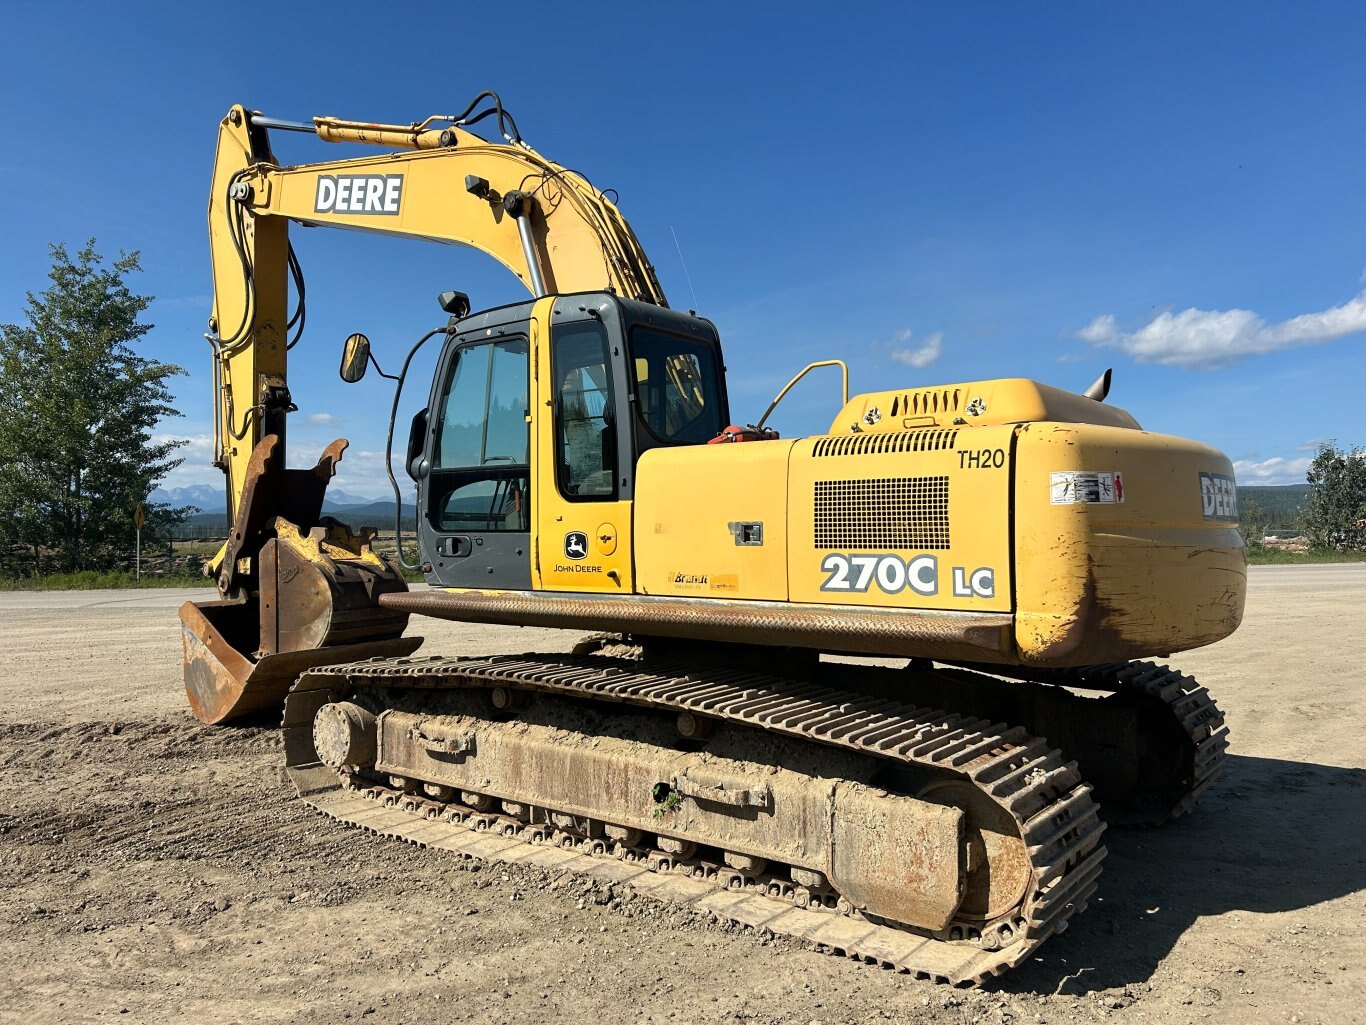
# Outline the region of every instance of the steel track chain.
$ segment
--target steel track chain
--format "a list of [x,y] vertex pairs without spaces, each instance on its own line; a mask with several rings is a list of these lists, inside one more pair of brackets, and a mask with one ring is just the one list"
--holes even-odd
[[[1229,732],[1223,714],[1207,690],[1191,676],[1168,666],[1149,661],[1102,664],[1074,669],[1040,671],[1032,674],[1021,674],[1016,678],[1047,684],[1115,692],[1137,692],[1163,704],[1169,711],[1192,745],[1190,777],[1181,781],[1185,791],[1170,805],[1146,811],[1135,806],[1106,814],[1113,824],[1129,826],[1156,826],[1189,812],[1223,769],[1227,753]],[[1013,675],[997,669],[987,669],[998,675]]]
[[[1075,766],[1021,727],[1014,728],[812,684],[732,670],[652,663],[646,672],[637,661],[599,655],[554,655],[379,660],[310,671],[297,682],[286,703],[286,754],[301,795],[334,818],[389,835],[494,860],[511,861],[506,849],[471,851],[460,839],[485,833],[490,825],[445,805],[367,784],[364,791],[345,790],[336,773],[318,766],[311,742],[312,713],[326,701],[367,691],[503,687],[634,705],[672,713],[684,712],[832,746],[969,781],[1010,815],[1027,852],[1033,877],[1019,906],[990,922],[960,921],[933,935],[818,900],[796,907],[799,888],[771,877],[733,891],[734,875],[681,859],[646,858],[646,867],[631,871],[631,857],[603,858],[604,850],[559,851],[575,860],[564,868],[602,877],[602,864],[626,865],[629,879],[609,870],[607,875],[649,895],[659,895],[657,884],[642,885],[641,874],[679,867],[688,873],[682,893],[708,910],[736,922],[800,938],[839,952],[950,983],[981,982],[1021,962],[1079,911],[1094,890],[1106,849],[1099,842],[1105,826]],[[545,836],[525,830],[499,839],[522,846]],[[664,899],[685,899],[674,884]]]
[[[1110,824],[1127,827],[1155,827],[1188,813],[1224,768],[1229,734],[1223,713],[1205,687],[1188,674],[1151,661],[1108,663],[1069,669],[1036,669],[970,662],[947,662],[942,665],[975,673],[982,681],[1002,680],[1005,688],[1020,682],[1041,684],[1057,689],[1059,698],[1069,698],[1077,704],[1076,715],[1087,717],[1085,702],[1099,700],[1072,694],[1066,688],[1142,694],[1165,708],[1191,745],[1189,776],[1181,782],[1184,790],[1168,803],[1103,803],[1102,813]],[[607,655],[643,660],[647,654],[644,645],[620,634],[600,633],[584,637],[574,646],[574,653]],[[965,715],[994,716],[1001,712],[981,711],[970,702],[955,709]],[[885,675],[889,671],[877,667],[861,667],[861,672]],[[1024,723],[1037,736],[1046,731]],[[1020,721],[1018,711],[1008,719]],[[1073,755],[1060,745],[1065,757]]]

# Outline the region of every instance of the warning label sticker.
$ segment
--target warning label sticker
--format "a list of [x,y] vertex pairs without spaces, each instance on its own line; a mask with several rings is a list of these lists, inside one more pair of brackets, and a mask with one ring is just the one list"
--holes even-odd
[[1124,486],[1121,473],[1105,471],[1066,471],[1050,473],[1050,504],[1118,504],[1124,502]]

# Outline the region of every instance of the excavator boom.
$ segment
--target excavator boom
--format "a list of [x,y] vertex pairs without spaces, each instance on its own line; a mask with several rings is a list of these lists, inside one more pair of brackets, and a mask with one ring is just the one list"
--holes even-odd
[[[406,590],[399,566],[372,551],[368,540],[322,522],[322,496],[347,443],[334,442],[312,471],[286,470],[286,418],[294,407],[288,384],[288,355],[303,334],[306,316],[303,273],[288,236],[289,224],[346,228],[474,247],[506,266],[534,294],[602,290],[663,307],[667,301],[638,240],[614,204],[579,174],[540,156],[520,138],[496,96],[478,96],[463,115],[437,116],[404,127],[317,117],[311,122],[282,121],[235,105],[220,124],[208,215],[215,287],[208,339],[213,349],[214,463],[225,472],[230,538],[210,564],[224,599],[185,607],[183,614],[187,691],[197,715],[213,723],[277,704],[301,668],[360,657],[411,652],[421,639],[400,637],[408,614],[379,609],[379,596]],[[308,132],[324,142],[375,145],[389,152],[288,168],[275,161],[270,131]],[[459,126],[488,98],[508,141],[493,144]],[[280,589],[271,572],[311,578],[312,586]],[[290,279],[297,299],[293,313],[287,308]],[[296,541],[282,547],[281,530]]]
[[[216,455],[227,474],[231,521],[255,444],[269,432],[283,437],[281,410],[288,410],[287,359],[302,329],[302,298],[293,316],[287,309],[288,280],[303,280],[287,234],[289,223],[359,230],[477,248],[501,263],[535,296],[600,290],[660,306],[669,305],[640,243],[614,204],[578,173],[545,159],[523,142],[491,143],[453,124],[438,130],[427,125],[456,119],[436,117],[408,127],[317,117],[311,124],[281,121],[236,105],[221,122],[208,214],[215,286],[210,338],[215,354]],[[276,164],[267,129],[309,132],[325,142],[402,147],[401,151],[286,168]]]

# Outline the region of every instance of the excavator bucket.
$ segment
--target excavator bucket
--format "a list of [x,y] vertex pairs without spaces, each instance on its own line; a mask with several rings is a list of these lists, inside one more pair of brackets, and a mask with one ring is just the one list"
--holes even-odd
[[407,590],[397,562],[372,550],[373,529],[356,534],[340,522],[320,516],[323,494],[347,442],[333,442],[313,470],[283,470],[275,453],[278,439],[270,434],[254,450],[229,543],[217,564],[219,589],[230,598],[206,602],[188,602],[180,608],[186,693],[195,716],[209,725],[224,722],[258,711],[281,707],[286,692],[301,672],[313,668],[376,657],[406,656],[418,648],[423,638],[402,636],[409,615],[378,607],[380,595]]
[[184,679],[189,702],[194,715],[205,724],[221,724],[257,711],[282,707],[286,692],[301,673],[312,668],[378,657],[401,657],[412,653],[423,642],[421,637],[399,637],[331,647],[258,656],[251,652],[250,638],[256,633],[255,610],[248,604],[229,601],[215,601],[202,603],[188,602],[180,608],[184,653]]

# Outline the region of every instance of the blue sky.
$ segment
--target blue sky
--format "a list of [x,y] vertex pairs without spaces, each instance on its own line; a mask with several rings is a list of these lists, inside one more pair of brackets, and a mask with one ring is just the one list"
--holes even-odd
[[[188,369],[174,384],[182,417],[163,428],[192,442],[168,486],[210,482],[209,350],[202,338],[211,288],[204,212],[217,122],[234,101],[292,120],[324,114],[401,123],[460,110],[479,89],[498,89],[528,141],[545,155],[616,189],[675,306],[696,308],[717,322],[726,343],[734,418],[753,421],[790,375],[815,358],[848,359],[854,391],[1021,375],[1080,390],[1113,365],[1113,398],[1150,429],[1206,440],[1230,454],[1244,483],[1299,481],[1319,439],[1366,445],[1361,385],[1366,379],[1366,137],[1361,130],[1366,10],[1356,4],[613,4],[499,9],[456,4],[277,4],[271,13],[184,4],[0,2],[0,85],[8,122],[0,138],[0,322],[21,318],[24,290],[44,288],[48,241],[141,251],[145,270],[134,286],[156,296],[144,352]],[[380,495],[389,384],[375,377],[348,388],[335,378],[340,341],[352,330],[366,331],[389,370],[421,333],[444,320],[433,298],[446,287],[468,291],[477,309],[520,299],[520,285],[489,259],[471,251],[344,232],[294,231],[308,286],[308,332],[292,354],[291,462],[305,464],[335,435],[353,441],[336,485],[353,494]],[[786,435],[824,431],[836,411],[835,379],[816,377],[797,388],[774,418]],[[343,151],[303,136],[284,136],[275,151],[286,162],[334,159]],[[417,368],[398,432],[425,396],[430,369]],[[696,292],[695,302],[674,244],[675,232]]]

